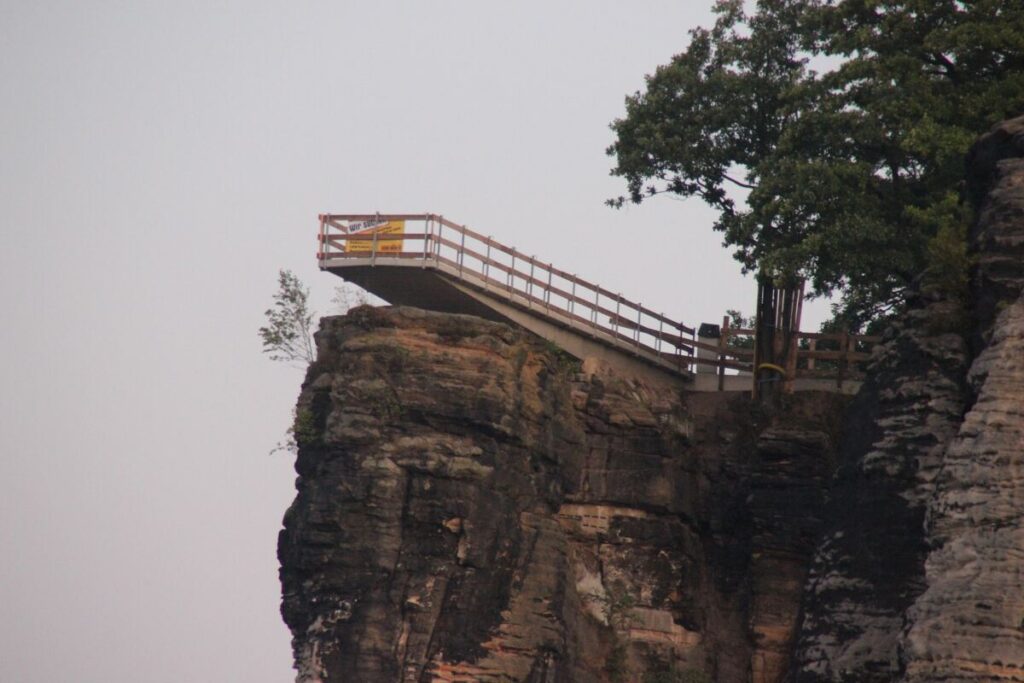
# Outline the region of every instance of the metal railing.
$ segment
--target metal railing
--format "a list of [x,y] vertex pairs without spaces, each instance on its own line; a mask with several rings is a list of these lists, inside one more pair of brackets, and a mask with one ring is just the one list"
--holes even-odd
[[[434,268],[485,293],[586,334],[612,342],[618,349],[652,357],[681,372],[696,371],[697,364],[717,367],[720,378],[728,372],[753,373],[754,330],[729,327],[728,319],[723,320],[720,338],[711,343],[697,339],[695,329],[613,292],[435,214],[321,214],[318,259],[322,269],[347,265],[402,265]],[[880,341],[879,337],[842,333],[835,334],[794,332],[791,346],[798,350],[783,369],[786,384],[797,378],[833,380],[841,390],[844,381],[861,379],[863,365],[870,357],[869,348]],[[422,224],[421,232],[382,233],[372,226],[394,221]],[[697,348],[707,352],[698,357]]]
[[[697,362],[694,352],[697,342],[693,328],[593,283],[435,214],[331,214],[320,216],[320,250],[317,255],[322,269],[343,264],[352,259],[370,265],[415,261],[422,267],[434,267],[503,300],[553,319],[592,336],[610,338],[620,348],[654,356],[686,372]],[[364,225],[391,221],[422,223],[423,231],[385,234]]]

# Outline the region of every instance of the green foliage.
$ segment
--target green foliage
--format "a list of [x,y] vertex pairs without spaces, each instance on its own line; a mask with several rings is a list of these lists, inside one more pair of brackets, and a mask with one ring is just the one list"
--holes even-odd
[[616,682],[623,682],[629,680],[629,674],[627,644],[620,639],[618,632],[626,630],[634,623],[635,617],[632,611],[636,604],[636,598],[629,593],[621,583],[616,583],[612,586],[608,587],[604,595],[590,594],[590,598],[599,602],[606,621],[612,628],[612,648],[605,662],[605,669],[611,681]]
[[309,292],[292,272],[287,270],[280,270],[278,276],[278,290],[273,299],[274,305],[264,313],[268,324],[258,330],[263,346],[263,352],[269,354],[272,360],[309,364],[315,360],[315,351],[311,330],[315,314],[308,309],[308,300]]
[[[732,191],[744,192],[757,186],[760,166],[776,147],[788,116],[795,87],[805,78],[805,60],[798,55],[796,25],[802,3],[785,0],[758,3],[763,10],[750,17],[744,13],[742,0],[722,0],[714,6],[718,18],[712,30],[692,30],[689,48],[646,79],[646,91],[626,98],[626,116],[612,123],[617,140],[606,152],[618,160],[612,173],[626,178],[630,201],[637,203],[661,193],[698,197],[720,211],[714,228],[725,233],[725,244],[736,247],[735,255],[746,270],[759,267],[758,217],[739,209]],[[618,197],[607,202],[616,207],[623,205],[627,197]]]
[[[994,123],[1024,111],[1024,3],[1014,0],[758,0],[752,14],[744,14],[740,0],[717,3],[714,29],[693,31],[689,48],[648,78],[646,91],[627,98],[626,117],[611,124],[618,140],[607,150],[618,159],[613,173],[626,178],[630,201],[639,202],[660,192],[699,197],[720,211],[716,225],[746,271],[755,269],[773,277],[807,277],[814,295],[841,294],[837,318],[856,328],[891,312],[915,277],[926,268],[953,272],[959,257],[951,251],[952,225],[964,222],[965,211],[956,199],[964,173],[963,159],[971,142]],[[831,70],[819,74],[807,68],[807,58],[823,58]],[[749,190],[744,202],[726,192],[730,186]]]
[[310,409],[303,407],[295,407],[293,411],[293,418],[292,425],[287,429],[284,441],[278,443],[270,452],[271,454],[282,451],[297,453],[299,446],[314,443],[318,438],[314,414]]
[[[729,325],[731,329],[750,329],[752,330],[756,328],[756,316],[746,317],[739,310],[733,309],[727,309],[726,313],[729,318]],[[736,348],[750,349],[754,347],[755,341],[753,335],[739,336],[730,335],[727,340],[727,346]]]
[[295,441],[297,445],[301,445],[305,443],[311,443],[317,439],[317,432],[313,412],[307,408],[297,408],[295,414],[291,432],[294,436]]
[[926,269],[923,275],[923,287],[937,292],[942,298],[966,304],[970,268],[973,260],[968,253],[968,235],[969,215],[964,206],[950,193],[945,202],[936,204],[927,210],[915,210],[909,215],[921,221],[938,225],[938,229],[927,245]]

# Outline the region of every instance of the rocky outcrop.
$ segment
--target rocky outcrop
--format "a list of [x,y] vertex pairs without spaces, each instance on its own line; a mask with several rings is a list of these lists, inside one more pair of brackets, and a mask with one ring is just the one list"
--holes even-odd
[[977,263],[973,286],[976,322],[975,342],[980,351],[968,373],[974,399],[946,453],[928,509],[926,532],[930,551],[925,564],[925,589],[907,614],[908,627],[904,647],[906,681],[1024,681],[1024,117],[1003,123],[977,143],[970,158],[979,210],[973,237]]
[[968,185],[970,198],[978,214],[971,236],[972,250],[976,261],[972,287],[972,298],[976,335],[975,344],[977,353],[983,349],[999,311],[1016,301],[1024,289],[1024,116],[1001,123],[976,143],[968,156]]
[[868,380],[851,404],[842,395],[799,393],[770,408],[754,406],[744,394],[688,393],[622,376],[594,361],[577,362],[524,331],[482,319],[399,308],[363,308],[321,322],[317,359],[307,374],[296,412],[297,492],[279,539],[284,618],[291,631],[300,683],[347,681],[706,681],[772,683],[779,681],[1024,681],[1024,117],[995,127],[971,152],[969,189],[979,211],[972,233],[975,268],[968,306],[922,292],[876,350]]
[[927,537],[931,550],[926,562],[926,588],[907,613],[909,628],[904,644],[907,681],[1024,681],[1024,296],[998,316],[989,345],[971,367],[971,380],[979,395],[946,452],[928,512]]
[[924,521],[946,447],[957,431],[969,395],[964,381],[968,357],[967,344],[960,334],[943,328],[948,321],[958,319],[952,306],[941,302],[933,302],[909,314],[891,330],[876,353],[867,381],[851,407],[841,451],[842,462],[832,489],[832,500],[827,514],[831,524],[815,556],[805,600],[805,615],[795,656],[797,681],[893,681],[900,673],[899,643],[906,611],[923,589],[927,546]]
[[830,528],[818,551],[808,586],[794,679],[800,681],[1024,681],[1024,469],[1024,247],[1024,120],[1005,121],[980,140],[970,153],[970,193],[979,215],[971,235],[975,267],[967,315],[954,302],[921,299],[889,333],[867,382],[852,407],[830,514]]
[[835,435],[820,426],[841,409],[843,397],[810,395],[793,400],[785,417],[755,412],[745,396],[711,394],[689,398],[624,377],[588,361],[581,366],[525,332],[480,319],[404,309],[359,308],[343,318],[325,318],[317,337],[320,356],[309,372],[296,414],[298,491],[279,541],[284,616],[293,634],[299,681],[640,681],[674,680],[775,681],[785,671],[799,616],[800,590],[820,527],[824,485],[831,475]]

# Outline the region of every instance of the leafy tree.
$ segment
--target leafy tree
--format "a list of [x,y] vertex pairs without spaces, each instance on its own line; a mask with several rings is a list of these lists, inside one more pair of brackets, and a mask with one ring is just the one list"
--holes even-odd
[[[975,136],[1000,120],[1024,111],[1024,5],[1017,0],[760,0],[753,15],[743,15],[738,2],[718,2],[716,29],[694,31],[689,49],[649,78],[646,93],[627,98],[627,117],[612,124],[619,140],[608,150],[619,162],[613,173],[626,177],[633,202],[663,191],[698,196],[720,209],[719,228],[746,270],[756,269],[773,278],[809,277],[812,296],[841,292],[842,304],[836,312],[843,324],[857,327],[890,311],[916,276],[927,267],[940,282],[960,282],[966,254],[951,252],[951,235],[962,234],[970,216],[959,198],[964,156]],[[741,211],[716,180],[735,167],[742,167],[749,194]],[[822,57],[835,68],[820,75],[806,69],[805,55]]]
[[278,275],[278,290],[273,297],[274,305],[265,311],[267,325],[259,329],[263,347],[263,352],[269,354],[271,359],[304,364],[309,364],[315,360],[315,349],[312,337],[312,325],[315,314],[309,310],[308,303],[309,291],[291,271],[281,269]]
[[[699,197],[720,212],[714,228],[725,233],[725,244],[736,248],[735,254],[745,272],[759,268],[766,249],[773,248],[776,240],[764,233],[778,231],[771,223],[765,224],[761,216],[737,206],[736,194],[755,189],[761,180],[760,166],[772,155],[796,105],[791,99],[806,76],[806,59],[799,54],[797,23],[803,12],[803,2],[791,0],[761,0],[754,16],[743,13],[743,0],[720,0],[714,7],[718,18],[712,30],[693,29],[689,47],[646,79],[646,91],[626,98],[626,116],[611,124],[618,140],[606,150],[618,162],[612,173],[626,178],[629,200],[636,203],[662,193]],[[626,196],[608,200],[613,207],[623,206]]]

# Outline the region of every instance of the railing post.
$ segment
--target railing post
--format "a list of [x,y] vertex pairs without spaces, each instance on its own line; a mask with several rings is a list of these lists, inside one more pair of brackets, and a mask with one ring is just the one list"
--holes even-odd
[[[677,365],[678,370],[681,372],[683,363],[682,364],[683,352],[683,336],[684,332],[681,326],[678,327],[679,333],[679,340],[676,345]],[[694,371],[696,370],[696,366],[694,366]]]
[[527,302],[528,308],[532,308],[533,295],[532,294],[533,285],[535,269],[535,255],[530,257],[530,270],[529,279],[527,283]]
[[837,378],[837,388],[841,391],[843,384],[844,377],[847,368],[848,352],[848,346],[849,336],[848,332],[842,332],[840,338],[840,344],[839,348],[840,352],[840,357]]
[[664,322],[664,313],[662,312],[659,319],[658,338],[657,336],[655,348],[660,355],[661,351],[662,341]]
[[438,230],[437,239],[435,243],[435,262],[439,268],[440,266],[440,254],[442,246],[441,240],[443,239],[443,226],[444,228],[443,220],[444,222],[443,215],[438,215]]
[[325,215],[321,214],[320,217],[319,242],[318,247],[318,259],[322,262],[318,265],[322,265],[324,260],[326,260],[329,247],[326,237],[326,228],[327,220]]
[[549,262],[548,267],[548,277],[547,288],[545,294],[545,299],[546,309],[550,312],[551,294],[552,281],[553,271],[553,267]]
[[728,343],[728,337],[730,333],[729,320],[729,316],[723,316],[723,321],[719,337],[719,354],[718,358],[719,362],[718,373],[718,390],[723,392],[724,388],[725,367],[724,363],[726,359],[725,353],[725,349]]
[[513,292],[516,262],[516,253],[515,248],[511,248],[511,265],[508,274],[507,283],[510,299]]
[[484,268],[485,286],[489,276],[489,271],[491,252],[491,236],[488,236],[486,243],[486,260],[484,264]]
[[641,329],[642,313],[643,311],[642,304],[638,303],[637,306],[637,318],[635,334],[635,346],[638,351],[640,346]]
[[[807,359],[807,370],[811,371],[815,370],[815,359],[813,355],[809,355]],[[817,338],[813,338],[809,340],[809,350],[810,354],[814,354],[817,349]]]
[[426,265],[429,244],[431,240],[430,239],[432,232],[432,220],[429,214],[426,214],[426,217],[424,221],[424,234],[421,267],[425,269]]
[[463,268],[465,248],[466,227],[462,226],[460,230],[461,234],[461,238],[459,251],[458,258],[459,272],[459,276],[462,277],[463,272]]
[[619,292],[616,302],[615,317],[612,322],[613,331],[618,332],[619,321],[622,296]]
[[577,276],[573,275],[571,291],[572,298],[570,300],[569,304],[569,308],[570,314],[574,314],[574,307],[576,295],[576,277]]
[[595,289],[595,294],[594,305],[592,309],[591,315],[592,325],[597,326],[598,311],[599,305],[600,288]]

